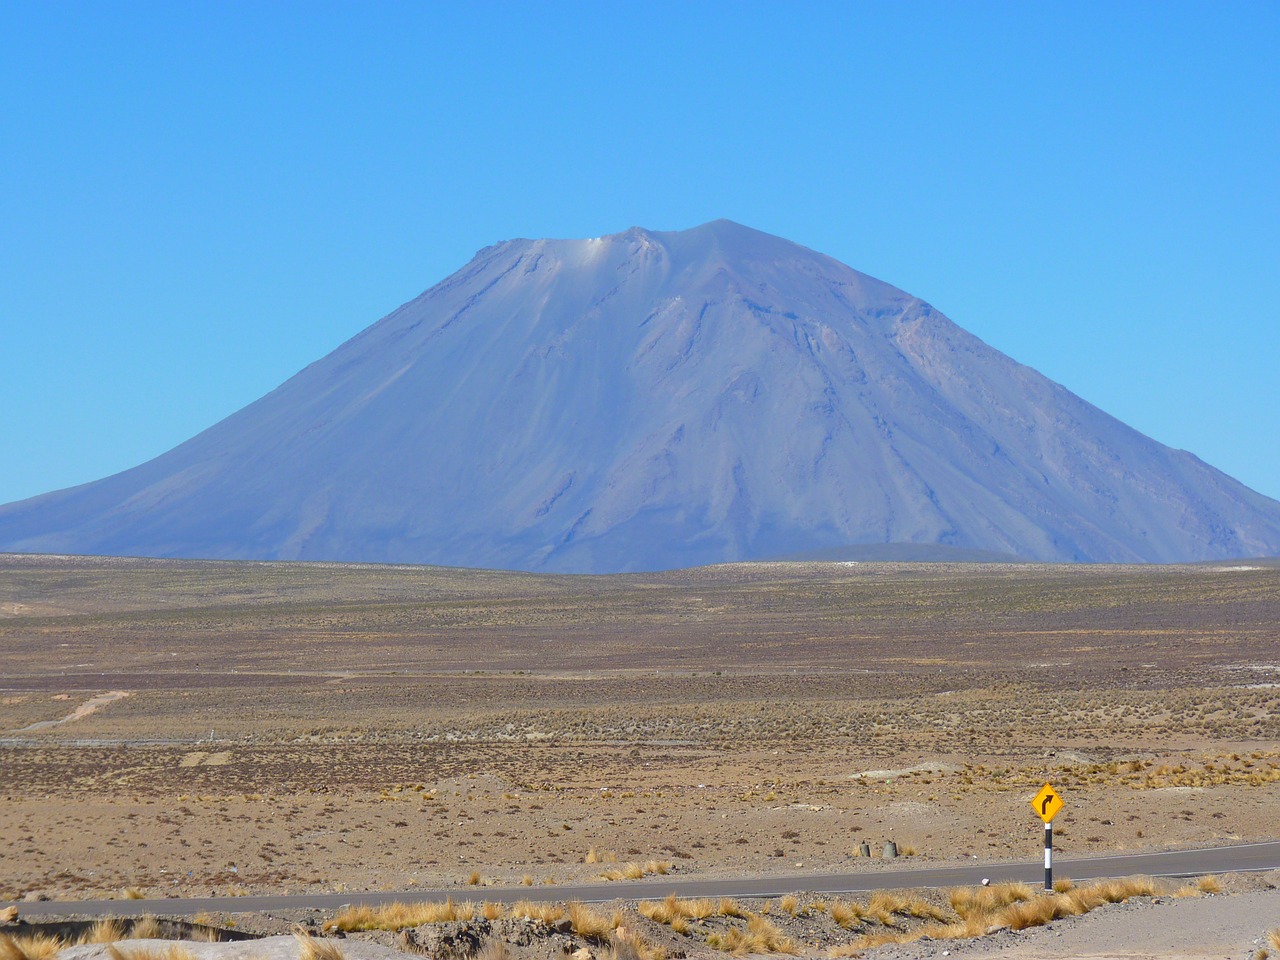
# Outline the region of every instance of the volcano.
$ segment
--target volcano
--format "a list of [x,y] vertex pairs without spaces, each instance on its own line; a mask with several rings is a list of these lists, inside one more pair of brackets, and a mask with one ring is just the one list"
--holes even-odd
[[264,397],[152,461],[108,478],[0,507],[0,549],[17,552],[414,563],[604,574],[784,557],[1013,557],[1039,561],[1176,562],[1280,554],[1280,506],[1194,457],[1151,440],[959,328],[926,302],[804,247],[724,220],[675,233],[639,229],[587,240],[511,240],[482,250],[464,268],[383,318]]

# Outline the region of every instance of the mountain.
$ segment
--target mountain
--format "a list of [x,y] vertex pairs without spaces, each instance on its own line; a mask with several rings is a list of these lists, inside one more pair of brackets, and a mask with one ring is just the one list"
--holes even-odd
[[925,302],[804,247],[724,220],[681,232],[631,231],[588,240],[514,240],[483,249],[464,268],[373,325],[263,398],[154,460],[106,479],[0,507],[0,550],[187,557],[403,562],[598,573],[802,555],[853,555],[879,545],[904,545],[909,555],[1009,555],[1033,560],[1165,562],[1280,554],[1280,506],[1183,451],[1163,447],[965,332]]

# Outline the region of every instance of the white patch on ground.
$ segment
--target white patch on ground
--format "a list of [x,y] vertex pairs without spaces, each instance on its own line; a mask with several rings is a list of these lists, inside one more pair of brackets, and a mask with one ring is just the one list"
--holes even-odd
[[221,766],[230,763],[231,751],[223,751],[215,753],[196,751],[184,755],[179,763],[179,767],[187,768],[201,766]]
[[19,732],[29,732],[52,728],[64,724],[80,720],[90,715],[106,705],[131,696],[131,692],[125,691],[111,691],[97,696],[79,705],[71,714],[56,720],[41,721],[22,728]]
[[926,762],[914,766],[898,769],[871,770],[855,773],[848,775],[848,779],[886,780],[914,773],[949,773],[958,772],[962,769],[956,765],[937,762]]

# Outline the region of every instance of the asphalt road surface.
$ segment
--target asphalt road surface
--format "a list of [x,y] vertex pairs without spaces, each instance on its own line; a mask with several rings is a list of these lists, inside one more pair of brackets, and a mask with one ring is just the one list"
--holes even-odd
[[[332,911],[347,904],[442,901],[447,897],[509,903],[520,900],[601,902],[617,899],[659,899],[673,893],[683,897],[766,897],[801,891],[825,894],[847,894],[885,889],[979,884],[986,877],[993,882],[1014,881],[1043,884],[1043,862],[982,864],[937,868],[883,869],[884,861],[877,861],[863,872],[732,879],[693,879],[665,878],[576,885],[493,887],[456,887],[447,889],[388,892],[137,900],[51,901],[18,904],[21,918],[124,915],[186,916],[201,912],[249,913],[254,912]],[[1054,861],[1054,876],[1080,880],[1141,874],[1169,877],[1280,869],[1280,840],[1214,848]]]

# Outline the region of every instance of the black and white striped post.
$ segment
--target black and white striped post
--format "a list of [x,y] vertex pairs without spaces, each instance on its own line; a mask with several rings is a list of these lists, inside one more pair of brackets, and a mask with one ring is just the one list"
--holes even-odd
[[1063,806],[1063,802],[1050,784],[1046,783],[1031,802],[1032,808],[1044,823],[1044,858],[1045,876],[1044,887],[1046,892],[1051,892],[1053,888],[1052,873],[1052,822]]
[[1053,891],[1052,870],[1052,821],[1047,821],[1044,825],[1044,888],[1047,893]]

